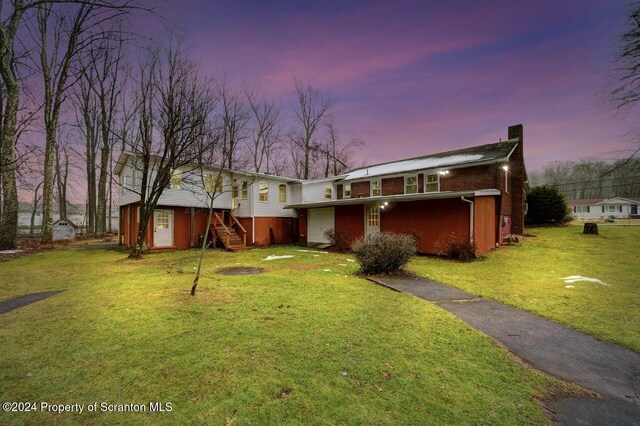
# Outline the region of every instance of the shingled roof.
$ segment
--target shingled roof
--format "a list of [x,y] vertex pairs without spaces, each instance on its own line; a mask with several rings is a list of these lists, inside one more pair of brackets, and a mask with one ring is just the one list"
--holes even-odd
[[495,162],[506,161],[517,145],[519,139],[513,139],[508,141],[476,146],[450,151],[443,152],[407,159],[397,161],[378,164],[356,169],[343,175],[342,180],[352,180],[364,178],[431,169],[452,167],[462,165],[472,165],[476,163],[491,163]]

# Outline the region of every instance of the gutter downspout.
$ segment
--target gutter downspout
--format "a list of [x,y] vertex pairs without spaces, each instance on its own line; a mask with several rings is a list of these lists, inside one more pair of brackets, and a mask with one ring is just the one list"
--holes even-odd
[[250,213],[252,221],[252,239],[251,243],[255,246],[255,226],[254,205],[255,201],[254,194],[254,186],[253,181],[250,186],[251,201],[250,206]]
[[463,196],[461,196],[460,199],[465,202],[469,203],[470,211],[470,221],[469,225],[470,239],[470,243],[473,244],[474,242],[474,201],[467,199]]

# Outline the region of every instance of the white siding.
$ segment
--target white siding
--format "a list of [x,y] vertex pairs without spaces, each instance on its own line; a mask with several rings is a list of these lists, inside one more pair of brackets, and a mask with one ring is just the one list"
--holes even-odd
[[617,211],[615,212],[608,212],[605,204],[605,212],[603,212],[603,205],[589,205],[589,212],[574,212],[573,204],[570,207],[572,216],[578,220],[597,219],[605,219],[611,216],[615,218],[628,218],[630,214],[631,205],[622,205],[622,212]]
[[[252,189],[252,200],[254,204],[253,212],[255,217],[295,217],[296,215],[295,211],[291,209],[284,209],[285,203],[279,203],[279,190],[278,186],[281,184],[287,184],[287,205],[291,197],[291,185],[288,184],[283,180],[271,178],[262,178],[253,182]],[[259,200],[259,184],[260,180],[264,180],[268,182],[268,201],[264,202]]]
[[318,181],[306,182],[302,184],[302,202],[310,202],[321,201],[325,200],[325,189],[328,187],[332,188],[332,199],[336,199],[336,190],[332,180],[324,180]]
[[335,219],[334,221],[335,214],[333,206],[328,208],[310,209],[308,210],[307,243],[330,243],[330,240],[326,237],[325,232],[326,230],[334,228]]

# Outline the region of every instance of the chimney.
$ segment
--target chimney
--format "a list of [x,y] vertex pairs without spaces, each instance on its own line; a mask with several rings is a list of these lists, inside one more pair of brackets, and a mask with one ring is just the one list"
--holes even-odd
[[523,140],[523,125],[521,124],[516,124],[518,125],[513,125],[508,127],[508,138],[509,140],[514,139],[518,139],[522,144]]

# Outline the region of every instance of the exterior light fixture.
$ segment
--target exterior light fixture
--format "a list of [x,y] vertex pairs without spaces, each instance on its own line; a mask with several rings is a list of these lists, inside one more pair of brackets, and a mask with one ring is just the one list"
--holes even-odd
[[509,171],[509,166],[507,165],[503,165],[502,168],[504,171]]
[[439,171],[438,174],[442,176],[444,176],[449,175],[449,171],[447,170],[443,170],[445,171]]
[[385,205],[381,205],[380,208],[380,209],[384,209],[385,207]]
[[384,206],[388,206],[388,202],[384,202],[383,204]]

